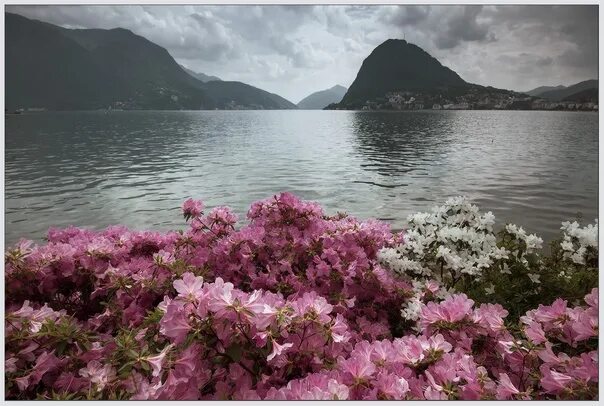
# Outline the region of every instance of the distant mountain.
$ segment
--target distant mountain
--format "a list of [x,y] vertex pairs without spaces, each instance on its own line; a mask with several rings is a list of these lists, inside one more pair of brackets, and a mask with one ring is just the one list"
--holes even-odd
[[190,75],[199,80],[205,83],[205,82],[216,81],[221,81],[221,79],[215,76],[213,76],[207,75],[203,73],[195,72],[187,68],[182,65],[180,65],[181,68]]
[[297,109],[296,105],[280,96],[257,88],[241,82],[231,81],[212,81],[205,83],[204,89],[214,102],[226,109]]
[[566,87],[563,89],[547,91],[540,94],[539,97],[550,100],[555,101],[560,101],[572,95],[588,89],[598,89],[598,80],[588,80],[586,81],[580,82],[574,85]]
[[345,108],[357,108],[368,100],[383,97],[386,93],[394,91],[420,91],[428,93],[445,92],[459,93],[464,91],[473,85],[466,82],[456,73],[443,65],[436,59],[419,47],[404,40],[390,39],[377,46],[363,62],[357,76],[338,106]]
[[528,95],[537,97],[541,95],[542,93],[550,91],[561,90],[566,88],[566,86],[560,85],[558,86],[541,86],[531,90],[524,92],[520,92]]
[[337,85],[332,88],[316,92],[311,94],[305,98],[301,100],[298,104],[298,108],[303,109],[322,109],[329,105],[333,103],[337,103],[341,101],[347,90],[344,86]]
[[6,88],[5,92],[6,108],[11,109],[34,107],[44,107],[51,110],[92,109],[106,108],[110,106],[127,109],[194,109],[257,108],[262,109],[285,108],[297,108],[294,104],[269,93],[239,82],[202,82],[184,71],[165,49],[126,29],[68,29],[5,12],[5,76]]
[[598,88],[591,88],[583,90],[576,93],[574,93],[564,98],[563,101],[566,101],[582,103],[598,103]]

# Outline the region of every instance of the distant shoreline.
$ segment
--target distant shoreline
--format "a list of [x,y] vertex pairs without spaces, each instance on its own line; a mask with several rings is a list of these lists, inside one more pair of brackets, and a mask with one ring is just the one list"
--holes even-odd
[[71,112],[94,112],[110,114],[125,112],[210,112],[219,111],[223,112],[228,111],[236,112],[245,111],[334,111],[361,112],[381,112],[402,113],[415,112],[438,111],[535,111],[558,112],[575,112],[596,113],[600,110],[555,109],[557,110],[547,109],[412,109],[406,110],[384,109],[292,109],[202,109],[198,110],[182,109],[131,109],[115,110],[87,109],[79,110],[51,110],[37,111],[5,112],[6,116],[30,115],[48,113]]

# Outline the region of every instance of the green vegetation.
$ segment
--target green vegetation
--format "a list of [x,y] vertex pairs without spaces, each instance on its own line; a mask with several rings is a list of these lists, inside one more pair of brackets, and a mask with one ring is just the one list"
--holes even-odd
[[6,107],[10,109],[41,107],[51,110],[67,110],[112,108],[135,109],[210,109],[243,108],[278,109],[297,108],[294,104],[278,96],[239,82],[202,82],[184,71],[165,49],[128,30],[118,28],[110,30],[96,29],[66,29],[6,12]]

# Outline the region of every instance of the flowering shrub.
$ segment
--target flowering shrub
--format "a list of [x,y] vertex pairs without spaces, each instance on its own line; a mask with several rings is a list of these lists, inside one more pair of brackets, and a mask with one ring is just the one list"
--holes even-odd
[[[48,231],[48,243],[39,247],[23,240],[5,254],[6,284],[5,347],[6,397],[12,399],[381,399],[595,399],[597,395],[598,290],[593,288],[582,302],[571,308],[563,298],[529,311],[522,318],[504,323],[509,313],[500,304],[478,303],[462,293],[456,293],[427,276],[439,277],[438,272],[404,280],[378,262],[378,252],[405,246],[405,234],[392,234],[387,225],[373,221],[361,222],[345,215],[326,216],[319,206],[286,193],[253,204],[247,215],[250,223],[236,230],[236,216],[223,206],[204,214],[202,202],[187,199],[182,212],[191,225],[187,231],[166,233],[134,232],[119,226],[96,232],[72,228]],[[453,278],[464,269],[474,276],[484,269],[470,258],[482,258],[497,264],[503,252],[485,232],[480,246],[470,247],[468,235],[457,236],[452,222],[443,238],[452,243],[449,254],[461,257],[464,265],[455,270],[447,258],[441,261]],[[491,218],[473,214],[469,221],[483,221],[487,232]]]
[[[464,292],[483,303],[493,301],[510,305],[513,316],[517,318],[540,303],[552,301],[560,296],[577,301],[597,285],[597,271],[598,247],[597,240],[598,224],[580,228],[578,223],[564,222],[561,229],[565,231],[562,243],[554,241],[551,255],[547,256],[540,252],[543,242],[541,238],[513,224],[507,224],[498,234],[494,232],[495,217],[491,212],[483,213],[465,197],[456,197],[447,200],[443,206],[436,207],[429,213],[416,213],[408,217],[409,228],[404,235],[404,241],[401,245],[383,248],[378,255],[380,262],[402,278],[415,285],[432,279],[446,288],[435,294],[441,296],[458,291]],[[414,295],[404,308],[403,315],[407,320],[416,320],[418,315],[420,295],[414,290]]]

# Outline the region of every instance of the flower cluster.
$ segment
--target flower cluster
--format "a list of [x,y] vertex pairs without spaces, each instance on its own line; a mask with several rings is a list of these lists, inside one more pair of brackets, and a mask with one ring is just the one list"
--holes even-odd
[[[597,398],[597,365],[598,294],[596,289],[585,297],[585,304],[570,308],[563,299],[524,314],[519,330],[506,328],[507,311],[499,304],[477,303],[464,294],[446,289],[433,279],[403,281],[378,262],[379,250],[405,247],[405,234],[391,234],[387,225],[373,221],[362,222],[344,215],[326,216],[318,205],[285,193],[253,204],[247,216],[250,223],[236,229],[236,216],[223,206],[204,214],[203,203],[189,199],[181,209],[190,226],[186,231],[162,233],[132,231],[120,226],[96,232],[72,228],[48,231],[48,244],[36,246],[24,240],[6,252],[5,386],[8,399],[130,399],[134,400],[225,399],[253,400],[346,399],[591,399]],[[487,236],[479,246],[471,245],[467,230],[458,231],[452,226],[439,236],[446,241],[457,240],[456,250],[468,265],[471,257],[498,255]],[[489,229],[491,218],[473,214],[464,217]]]
[[561,228],[564,233],[563,240],[560,245],[561,248],[564,253],[564,258],[571,260],[573,263],[583,265],[589,264],[593,266],[597,266],[598,250],[598,220],[595,218],[595,224],[591,224],[585,227],[581,228],[577,222],[563,222]]
[[381,262],[397,273],[415,278],[435,278],[449,286],[453,286],[464,275],[478,277],[498,260],[507,259],[511,253],[506,249],[497,246],[497,239],[493,231],[495,216],[490,212],[481,214],[478,208],[463,197],[456,197],[447,200],[443,206],[436,207],[429,213],[416,213],[408,217],[409,228],[404,237],[404,243],[396,247],[382,249],[379,254]]

